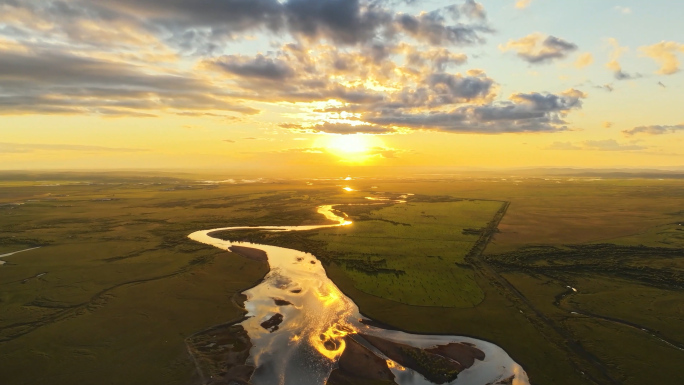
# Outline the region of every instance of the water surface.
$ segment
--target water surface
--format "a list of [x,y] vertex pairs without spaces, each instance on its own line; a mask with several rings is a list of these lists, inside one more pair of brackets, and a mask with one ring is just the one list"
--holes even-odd
[[[321,385],[325,383],[345,348],[343,337],[351,333],[361,333],[420,348],[426,348],[453,343],[463,342],[472,344],[485,353],[485,358],[459,374],[457,379],[449,384],[462,385],[481,385],[492,384],[511,378],[514,385],[529,385],[525,371],[499,347],[491,343],[467,337],[413,334],[370,326],[359,321],[363,318],[356,304],[342,293],[328,277],[321,263],[312,254],[287,248],[242,242],[233,242],[212,237],[211,233],[219,231],[258,229],[265,231],[302,231],[349,225],[351,222],[334,214],[332,205],[318,207],[318,212],[336,224],[312,226],[293,226],[229,227],[198,231],[188,235],[193,240],[227,250],[233,245],[254,248],[266,251],[270,270],[262,282],[256,286],[243,292],[246,296],[245,308],[248,312],[247,318],[239,324],[246,330],[253,344],[247,364],[252,365],[256,368],[250,382],[254,385]],[[377,355],[386,360],[399,385],[428,385],[433,384],[421,375],[392,361],[375,349],[371,349]],[[282,314],[283,320],[274,331],[265,329],[261,324],[277,314]]]

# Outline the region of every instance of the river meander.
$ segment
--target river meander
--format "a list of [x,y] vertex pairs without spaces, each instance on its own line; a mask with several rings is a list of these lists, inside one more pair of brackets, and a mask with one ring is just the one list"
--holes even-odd
[[[360,321],[365,318],[351,299],[344,295],[328,277],[321,263],[312,254],[296,250],[273,246],[223,240],[211,236],[213,232],[247,229],[269,231],[302,231],[350,225],[351,222],[334,214],[332,205],[318,207],[318,212],[336,223],[331,225],[309,226],[293,226],[229,227],[197,231],[188,236],[193,240],[226,250],[235,245],[263,250],[267,255],[270,271],[259,285],[245,291],[247,316],[240,324],[247,332],[252,344],[248,364],[256,368],[249,382],[254,385],[321,385],[325,383],[345,348],[344,336],[360,333],[419,348],[425,348],[453,343],[465,343],[473,345],[485,354],[485,358],[459,374],[451,384],[464,385],[481,385],[501,383],[518,385],[529,384],[525,371],[500,348],[492,343],[467,337],[413,334],[371,326]],[[420,374],[396,363],[371,346],[367,346],[374,354],[387,361],[398,385],[423,385],[434,384]],[[282,314],[282,321],[277,328],[266,329],[262,324],[278,314]]]

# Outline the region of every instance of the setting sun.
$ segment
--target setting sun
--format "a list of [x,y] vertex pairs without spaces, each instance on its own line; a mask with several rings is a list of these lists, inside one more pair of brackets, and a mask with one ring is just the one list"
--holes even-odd
[[316,146],[325,148],[329,152],[339,157],[348,162],[363,162],[369,159],[373,154],[374,149],[384,147],[384,143],[377,136],[360,134],[352,135],[325,135],[316,142]]
[[368,152],[371,146],[369,136],[356,134],[357,135],[338,135],[330,136],[326,146],[331,152],[335,152],[347,154],[355,154]]

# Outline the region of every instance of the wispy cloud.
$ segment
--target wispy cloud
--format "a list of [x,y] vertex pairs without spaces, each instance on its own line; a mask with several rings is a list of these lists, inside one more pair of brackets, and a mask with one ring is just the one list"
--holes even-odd
[[563,59],[578,48],[575,44],[553,36],[545,36],[539,33],[535,33],[516,40],[510,40],[505,44],[499,45],[499,49],[503,51],[515,51],[518,56],[529,63],[534,64],[548,63],[554,60]]
[[546,147],[545,149],[550,150],[582,150],[583,148],[574,144],[570,142],[559,142],[557,141]]
[[608,139],[606,140],[589,140],[582,142],[583,147],[590,150],[603,151],[639,151],[647,149],[647,147],[635,144],[626,144],[620,143],[613,139]]
[[293,148],[282,150],[276,151],[279,153],[294,153],[315,154],[324,154],[326,151],[326,149],[322,147],[305,147],[303,148]]
[[592,64],[594,61],[593,55],[591,53],[587,52],[579,56],[577,60],[575,62],[575,67],[580,69],[588,66]]
[[640,134],[651,135],[658,135],[669,134],[679,132],[684,132],[684,124],[680,124],[678,125],[661,125],[641,126],[635,127],[631,129],[622,131],[626,136],[631,136]]
[[595,88],[603,90],[609,92],[613,92],[615,89],[613,85],[611,84],[603,84],[605,85],[600,85],[594,86]]
[[656,72],[659,74],[666,75],[671,75],[680,71],[680,62],[678,56],[680,54],[684,54],[684,44],[671,41],[662,41],[658,43],[650,46],[640,47],[640,51],[646,56],[656,61],[660,65],[660,69]]
[[627,47],[620,46],[616,38],[609,38],[608,43],[612,48],[610,55],[610,61],[606,64],[606,68],[612,71],[615,79],[620,80],[625,80],[634,79],[642,76],[639,74],[631,74],[623,71],[621,64],[619,62],[620,57],[625,53],[629,51],[629,48]]
[[547,150],[568,150],[581,151],[579,150],[588,151],[639,151],[646,150],[648,147],[635,144],[630,144],[620,143],[613,139],[607,139],[605,140],[589,140],[576,143],[568,142],[555,142],[549,146],[546,147]]
[[35,49],[27,46],[26,51],[7,51],[0,48],[0,86],[3,90],[0,100],[0,114],[96,114],[106,116],[121,116],[150,117],[161,111],[179,112],[216,109],[252,114],[259,111],[243,105],[228,93],[205,80],[190,74],[150,73],[140,66],[78,55],[53,49]]
[[375,125],[367,125],[363,124],[359,125],[354,125],[347,123],[323,123],[321,124],[307,126],[295,124],[281,124],[280,126],[295,132],[320,133],[343,134],[343,135],[352,134],[383,134],[396,133],[397,131],[390,127],[386,127]]
[[[380,146],[370,148],[358,155],[358,157],[365,158],[374,158],[393,159],[398,158],[403,154],[412,152],[408,150],[401,150],[393,148]],[[275,153],[284,154],[308,154],[312,156],[319,156],[323,155],[330,156],[330,152],[324,147],[302,147],[300,148],[292,148],[283,150],[275,151]]]
[[91,145],[58,144],[47,144],[25,143],[16,143],[0,142],[0,154],[5,153],[27,153],[39,151],[62,151],[93,152],[140,152],[149,151],[146,149],[110,147]]

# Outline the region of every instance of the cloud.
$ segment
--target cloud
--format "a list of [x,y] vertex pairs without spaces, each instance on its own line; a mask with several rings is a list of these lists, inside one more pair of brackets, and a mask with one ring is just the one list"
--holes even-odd
[[408,66],[421,68],[428,67],[434,71],[445,72],[449,66],[454,66],[461,65],[467,62],[468,56],[462,53],[454,53],[445,48],[439,48],[419,49],[415,46],[407,44],[401,44],[398,48],[405,56],[405,61]]
[[670,133],[674,133],[684,131],[684,124],[680,124],[678,125],[661,125],[641,126],[635,127],[629,130],[621,131],[627,136],[631,136],[639,134],[654,135],[661,135]]
[[340,134],[346,135],[347,134],[382,134],[395,133],[396,131],[391,128],[374,125],[354,125],[346,123],[327,123],[326,123],[309,126],[305,126],[296,124],[280,124],[281,127],[297,132],[319,133]]
[[333,0],[290,0],[284,3],[285,15],[291,32],[311,38],[328,37],[337,42],[351,44],[372,39],[376,33],[377,29],[386,25],[391,21],[391,15],[383,10],[372,7],[363,7],[359,0],[349,0],[345,1]]
[[324,37],[338,43],[353,44],[370,41],[382,34],[387,36],[399,31],[403,32],[419,40],[433,44],[469,44],[482,41],[479,32],[490,32],[484,25],[469,25],[462,23],[447,25],[446,14],[459,21],[464,16],[479,23],[486,20],[486,14],[482,5],[472,0],[466,0],[461,6],[452,6],[436,11],[413,16],[405,14],[396,14],[379,6],[373,2],[362,2],[358,0],[289,0],[284,5],[289,32],[312,39]]
[[617,40],[613,38],[609,38],[608,42],[612,47],[613,49],[610,55],[610,61],[606,64],[606,68],[614,72],[614,78],[618,80],[626,80],[639,78],[642,76],[639,74],[632,74],[624,72],[618,60],[625,53],[629,50],[629,48],[620,46]]
[[519,9],[523,9],[529,7],[531,3],[532,0],[517,0],[515,6],[515,7]]
[[[230,78],[231,82],[225,86],[242,99],[266,102],[303,102],[335,100],[351,103],[369,103],[383,100],[383,94],[358,83],[360,79],[376,78],[386,83],[396,65],[393,61],[377,61],[370,47],[364,46],[357,51],[342,51],[335,46],[320,44],[311,45],[301,42],[297,44],[285,44],[280,50],[273,52],[268,56],[260,55],[253,57],[224,57],[204,60],[201,67],[210,69]],[[386,49],[391,50],[399,49],[393,46]]]
[[258,113],[256,109],[243,105],[223,90],[206,81],[188,74],[149,73],[139,66],[124,63],[85,57],[53,50],[26,49],[20,52],[0,49],[0,87],[3,91],[0,95],[0,114],[80,114],[87,113],[105,116],[122,116],[145,117],[154,116],[156,112],[166,110],[177,112],[218,109],[249,114]]
[[466,0],[464,4],[459,8],[459,11],[470,19],[479,20],[486,20],[486,13],[485,9],[482,5],[473,0]]
[[509,133],[548,132],[564,131],[568,129],[563,118],[570,110],[581,108],[581,99],[586,97],[585,93],[572,89],[558,95],[534,93],[526,94],[515,94],[510,97],[510,101],[478,106],[463,106],[447,112],[411,113],[392,110],[383,112],[374,116],[365,116],[366,120],[376,124],[427,130],[433,130],[449,132],[494,134]]
[[208,112],[196,111],[183,111],[181,112],[177,112],[174,114],[179,116],[202,117],[207,117],[218,118],[224,120],[232,122],[242,120],[236,116],[220,114]]
[[565,142],[555,142],[549,146],[546,147],[547,150],[568,150],[577,151],[581,150],[586,151],[639,151],[647,149],[647,147],[633,144],[622,144],[613,139],[608,139],[604,140],[588,140],[577,143]]
[[606,84],[602,85],[598,85],[593,87],[595,88],[604,90],[608,92],[612,92],[615,90],[612,84]]
[[647,149],[647,147],[633,144],[622,144],[613,139],[608,139],[606,140],[590,140],[582,142],[584,147],[589,150],[602,151],[638,151],[642,150]]
[[[301,42],[297,44],[287,44],[277,51],[273,52],[269,58],[291,69],[292,77],[284,81],[273,81],[260,77],[231,74],[236,90],[244,98],[266,102],[283,103],[321,101],[323,105],[310,110],[310,115],[303,118],[308,124],[285,124],[280,127],[297,131],[339,133],[392,133],[397,130],[390,125],[375,123],[367,119],[383,119],[392,112],[425,113],[440,109],[451,109],[468,104],[486,106],[496,98],[497,84],[481,70],[473,69],[464,74],[447,72],[450,66],[466,61],[465,55],[455,54],[444,48],[434,48],[421,51],[405,43],[385,46],[379,49],[399,57],[398,61],[379,59],[371,47],[363,46],[359,51],[341,50],[334,46],[326,45],[312,45]],[[252,63],[250,58],[240,58],[239,63]],[[399,60],[404,56],[404,64]]]
[[613,127],[613,123],[607,121],[602,124],[603,129],[604,128],[609,128]]
[[505,52],[512,50],[516,52],[517,56],[531,64],[535,64],[548,63],[554,60],[567,58],[568,54],[574,51],[578,48],[575,44],[553,36],[544,36],[538,32],[516,40],[510,40],[504,45],[499,45],[499,49]]
[[488,77],[483,71],[471,70],[465,75],[458,73],[454,74],[437,72],[426,72],[418,78],[414,87],[403,84],[401,90],[385,95],[382,101],[368,105],[367,112],[403,109],[425,109],[439,108],[468,103],[487,103],[494,99],[496,87],[494,80]]
[[[401,39],[406,33],[423,42],[434,41],[454,44],[483,42],[481,34],[492,32],[486,25],[486,13],[482,5],[472,0],[417,16],[399,14],[389,7],[391,2],[368,0],[133,0],[107,1],[77,0],[59,1],[10,0],[0,4],[0,20],[9,21],[8,30],[36,39],[41,37],[45,41],[61,38],[76,43],[99,47],[128,46],[138,48],[129,50],[131,54],[150,47],[166,45],[183,54],[212,56],[223,53],[226,44],[258,33],[280,38],[292,38],[297,41],[325,41],[339,45],[369,44],[379,39]],[[408,29],[407,18],[413,18]]]
[[236,141],[234,140],[229,139],[225,139],[224,141],[223,139],[223,142],[232,143],[236,143]]
[[[417,14],[396,12],[397,1],[369,0],[144,0],[99,1],[85,0],[53,1],[15,0],[0,2],[0,114],[91,114],[107,117],[150,117],[162,114],[205,117],[224,117],[233,121],[242,119],[228,114],[259,114],[252,105],[277,105],[301,111],[286,117],[301,124],[284,129],[315,132],[387,134],[417,129],[480,133],[531,132],[554,132],[568,129],[567,115],[580,108],[584,93],[523,92],[499,102],[499,84],[481,69],[455,71],[469,59],[455,47],[481,44],[494,31],[488,24],[485,7],[472,0]],[[562,58],[577,48],[574,44],[552,36],[540,38],[530,52],[518,52],[530,61],[540,63]],[[229,54],[230,42],[255,38],[270,42],[269,50],[256,54]]]
[[594,60],[592,54],[587,52],[579,56],[575,63],[575,67],[580,69],[588,66],[592,64]]
[[239,55],[226,55],[211,63],[225,71],[240,76],[250,78],[257,78],[280,81],[292,76],[294,71],[284,62],[277,59],[267,58],[260,54],[253,58],[246,57]]
[[[232,31],[239,31],[253,28],[257,26],[266,25],[273,29],[277,29],[282,22],[281,17],[284,10],[282,4],[275,0],[225,0],[220,2],[209,0],[180,1],[146,0],[120,0],[116,2],[106,2],[97,5],[108,11],[121,14],[137,16],[167,26],[174,23],[184,27],[216,26],[221,24],[226,28]],[[75,3],[87,9],[97,8],[92,6],[90,1],[76,1]]]
[[638,73],[633,74],[625,72],[620,69],[614,72],[614,75],[615,79],[620,80],[626,80],[637,79],[642,77],[642,75]]
[[490,28],[484,25],[467,25],[463,24],[451,25],[446,24],[445,16],[440,12],[425,12],[415,16],[404,14],[399,14],[396,18],[396,27],[405,34],[419,41],[426,42],[432,45],[454,44],[455,45],[467,45],[484,42],[484,38],[480,34],[492,32]]
[[684,44],[682,44],[670,41],[669,42],[661,41],[662,42],[649,46],[640,47],[640,49],[644,55],[651,58],[657,62],[661,67],[656,73],[664,75],[671,75],[680,71],[680,63],[677,54],[681,54],[684,53]]
[[429,76],[427,80],[430,86],[444,103],[450,104],[461,101],[468,101],[476,99],[484,99],[489,95],[494,83],[492,79],[486,77],[474,76],[463,76],[459,74],[454,75],[443,73],[434,73]]
[[368,152],[369,156],[379,157],[387,159],[392,159],[399,158],[401,154],[405,153],[408,151],[384,147],[372,147]]
[[59,144],[46,144],[24,143],[16,143],[0,142],[0,154],[7,153],[28,153],[38,151],[67,151],[90,152],[142,152],[149,151],[145,149],[129,148],[122,148],[101,146],[87,145]]
[[[395,159],[400,157],[400,155],[411,151],[393,149],[395,148],[381,147],[373,147],[368,149],[358,156],[366,160],[370,158]],[[332,156],[331,152],[326,147],[302,147],[300,148],[293,148],[276,151],[273,153],[282,154],[290,154],[295,155],[300,154],[303,156],[309,157]],[[348,161],[343,159],[343,162]]]
[[[208,38],[234,37],[238,34],[261,30],[271,31],[275,35],[289,34],[297,39],[316,40],[324,39],[334,43],[351,45],[370,42],[378,36],[393,33],[402,23],[395,13],[388,9],[380,2],[353,0],[233,0],[215,1],[209,0],[187,1],[175,1],[171,4],[164,0],[126,0],[106,5],[111,10],[120,11],[130,15],[140,15],[150,17],[159,26],[172,32],[176,40],[197,44]],[[425,31],[431,28],[440,29],[445,33],[445,41],[454,42],[473,39],[477,32],[464,25],[453,27],[446,25],[443,18],[435,18],[418,20],[417,30]],[[471,0],[467,0],[459,9],[465,16],[484,15],[480,5]],[[200,30],[209,28],[205,36],[201,36]],[[463,35],[469,35],[467,39],[460,38]]]
[[276,151],[279,153],[294,153],[315,154],[323,154],[326,152],[324,147],[307,147],[305,148],[293,148],[282,150]]

